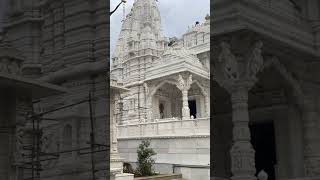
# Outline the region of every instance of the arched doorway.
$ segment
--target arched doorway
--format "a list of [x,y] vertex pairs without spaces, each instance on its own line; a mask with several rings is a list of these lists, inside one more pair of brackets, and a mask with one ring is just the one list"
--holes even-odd
[[163,85],[158,88],[155,92],[152,97],[152,104],[153,110],[152,108],[153,114],[152,112],[154,120],[155,119],[159,119],[176,118],[181,119],[182,117],[182,111],[181,113],[182,105],[182,95],[181,91],[177,88],[175,84],[168,83],[164,83]]
[[303,166],[301,162],[303,162],[303,154],[301,120],[301,116],[298,105],[298,101],[294,95],[298,91],[287,76],[285,69],[279,70],[276,65],[266,66],[263,72],[258,74],[258,82],[253,86],[249,92],[248,101],[248,105],[250,120],[249,126],[251,134],[251,143],[255,151],[255,157],[256,175],[263,169],[269,176],[269,180],[274,180],[282,178],[288,178],[301,177],[303,174]]
[[[299,92],[298,86],[294,83],[294,79],[279,64],[272,62],[275,64],[266,64],[264,70],[257,75],[258,80],[248,93],[249,128],[251,133],[251,143],[255,151],[255,161],[256,175],[262,170],[266,171],[269,176],[269,180],[283,179],[303,176],[303,147],[301,117],[299,104],[301,100],[295,97]],[[233,142],[233,129],[234,125],[232,121],[232,107],[230,93],[216,82],[211,82],[211,107],[215,107],[210,111],[212,112],[211,135],[211,158],[211,175],[216,177],[227,178],[232,177],[230,152]]]
[[206,98],[202,88],[197,81],[196,81],[192,83],[190,88],[188,92],[188,103],[190,111],[190,117],[193,118],[198,118],[205,117],[206,111],[207,106],[206,108],[205,98]]

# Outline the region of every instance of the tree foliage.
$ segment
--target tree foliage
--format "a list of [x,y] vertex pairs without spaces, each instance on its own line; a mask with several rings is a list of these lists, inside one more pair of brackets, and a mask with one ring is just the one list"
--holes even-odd
[[137,172],[139,175],[140,176],[151,176],[155,174],[154,171],[153,166],[155,162],[155,160],[151,157],[157,154],[156,153],[150,146],[150,141],[146,140],[143,140],[139,146],[138,151],[137,149],[138,159],[138,165]]

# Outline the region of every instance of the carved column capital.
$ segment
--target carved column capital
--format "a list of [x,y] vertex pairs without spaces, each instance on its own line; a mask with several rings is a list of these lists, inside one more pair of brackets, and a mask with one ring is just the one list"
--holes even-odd
[[234,54],[231,49],[231,45],[225,41],[220,43],[220,51],[216,65],[215,72],[216,78],[220,85],[230,92],[235,88],[236,88],[241,84],[248,84],[246,85],[249,89],[254,85],[257,80],[256,76],[263,68],[263,64],[264,62],[262,54],[262,49],[263,45],[262,41],[256,41],[251,48],[247,48],[249,49],[246,53],[238,54]]
[[188,91],[190,89],[192,82],[192,74],[190,74],[186,77],[188,78],[184,78],[181,74],[179,74],[177,80],[177,85],[176,85],[179,90],[184,91]]

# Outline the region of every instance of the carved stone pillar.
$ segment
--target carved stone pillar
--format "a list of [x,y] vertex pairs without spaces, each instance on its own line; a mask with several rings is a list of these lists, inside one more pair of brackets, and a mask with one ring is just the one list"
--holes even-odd
[[146,111],[148,121],[151,121],[153,119],[153,115],[152,102],[152,97],[147,97],[147,101],[146,99],[147,103],[147,107],[146,110],[147,112]]
[[255,166],[255,151],[252,146],[250,140],[250,132],[248,124],[249,123],[248,102],[248,86],[242,84],[234,87],[234,88],[231,94],[232,107],[233,113],[232,111],[233,131],[233,145],[230,152],[231,154],[231,159],[232,163],[231,170],[233,174],[232,180],[254,180],[256,179],[255,175],[256,171]]
[[149,87],[147,83],[144,83],[143,85],[145,93],[146,104],[145,113],[147,117],[147,119],[150,123],[153,118],[153,114],[152,111],[153,113],[152,104],[152,95],[150,93]]
[[210,88],[209,91],[208,89],[204,99],[205,107],[205,115],[206,117],[210,117],[210,109],[212,105],[210,105]]
[[188,103],[188,90],[184,90],[186,89],[182,90],[182,105],[183,103],[182,108],[182,119],[186,119],[190,118],[190,111]]
[[117,104],[116,99],[118,95],[119,94],[112,93],[111,95],[112,99],[110,109],[110,140],[111,144],[110,145],[110,149],[111,159],[119,158],[118,152],[117,141],[117,120]]
[[190,111],[188,103],[188,90],[190,89],[192,82],[192,77],[191,73],[187,79],[184,79],[181,74],[179,74],[178,78],[178,82],[177,86],[179,90],[180,89],[182,93],[182,119],[190,119]]
[[306,98],[305,99],[303,113],[303,120],[304,142],[305,144],[304,149],[304,158],[305,174],[307,177],[311,177],[320,176],[320,135],[319,130],[317,127],[318,114],[316,110],[314,99],[315,101],[314,96],[310,96]]
[[[257,79],[256,77],[257,73],[261,71],[263,67],[263,62],[262,49],[263,43],[260,41],[255,41],[251,47],[247,47],[249,51],[242,51],[241,55],[234,55],[232,45],[227,42],[220,42],[220,53],[217,60],[216,71],[217,81],[231,94],[232,110],[233,134],[233,144],[230,151],[231,161],[231,171],[233,175],[230,179],[235,180],[256,180],[255,173],[256,173],[255,164],[255,152],[250,141],[251,139],[249,125],[248,98],[248,92],[255,83]],[[245,49],[243,47],[239,49]]]

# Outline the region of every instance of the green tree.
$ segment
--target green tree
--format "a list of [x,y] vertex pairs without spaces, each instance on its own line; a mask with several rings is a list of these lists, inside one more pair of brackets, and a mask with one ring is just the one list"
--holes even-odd
[[138,172],[140,176],[151,176],[155,174],[154,171],[153,166],[155,162],[155,160],[151,157],[157,154],[156,153],[150,146],[150,141],[146,140],[143,140],[139,146],[138,151],[137,149],[138,159],[138,165],[137,172]]

